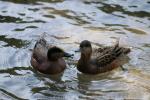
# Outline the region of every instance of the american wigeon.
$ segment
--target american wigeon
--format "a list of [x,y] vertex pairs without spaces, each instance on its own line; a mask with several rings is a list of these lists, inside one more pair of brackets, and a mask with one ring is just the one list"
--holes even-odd
[[63,72],[66,67],[66,64],[64,59],[62,58],[65,57],[71,57],[72,55],[65,52],[61,49],[60,48],[53,45],[48,44],[46,40],[43,38],[41,38],[41,39],[37,41],[34,47],[31,59],[31,64],[33,67],[34,68],[40,72],[46,74],[57,74]]

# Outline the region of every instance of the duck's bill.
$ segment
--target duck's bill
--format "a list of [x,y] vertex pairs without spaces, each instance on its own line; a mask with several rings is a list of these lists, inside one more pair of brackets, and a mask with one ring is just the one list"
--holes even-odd
[[79,49],[77,50],[74,51],[76,52],[81,52],[81,50]]
[[75,55],[71,54],[70,54],[66,52],[64,52],[64,57],[71,57]]

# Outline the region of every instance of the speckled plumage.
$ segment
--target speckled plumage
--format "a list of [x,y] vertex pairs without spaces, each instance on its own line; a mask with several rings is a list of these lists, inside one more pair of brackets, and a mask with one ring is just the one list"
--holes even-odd
[[129,48],[120,47],[118,42],[116,45],[108,47],[103,47],[95,49],[92,50],[92,47],[90,42],[86,40],[84,41],[82,41],[80,45],[81,53],[81,58],[79,59],[77,67],[79,71],[84,72],[82,73],[92,74],[96,74],[105,72],[110,71],[115,68],[120,66],[123,63],[119,60],[122,58],[131,51],[130,50]]

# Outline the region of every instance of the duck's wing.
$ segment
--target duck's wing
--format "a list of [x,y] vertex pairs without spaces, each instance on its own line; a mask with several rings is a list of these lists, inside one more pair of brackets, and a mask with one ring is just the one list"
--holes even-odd
[[97,53],[101,53],[107,50],[113,48],[109,46],[105,46],[105,47],[94,48],[93,51],[93,52]]
[[112,47],[108,46],[103,47],[105,46],[97,48],[93,48],[92,53],[92,57],[90,58],[95,59],[100,56],[105,52],[107,53],[110,49],[111,50]]
[[124,50],[121,46],[120,48],[118,42],[115,46],[107,48],[106,47],[104,51],[103,49],[103,51],[98,53],[96,59],[95,57],[98,66],[101,67],[105,66],[109,64],[119,57],[120,55],[124,54],[124,53],[123,49]]
[[33,50],[33,54],[32,57],[39,63],[41,63],[47,59],[47,52],[49,47],[46,40],[43,38],[41,38],[41,39],[37,41],[35,45]]

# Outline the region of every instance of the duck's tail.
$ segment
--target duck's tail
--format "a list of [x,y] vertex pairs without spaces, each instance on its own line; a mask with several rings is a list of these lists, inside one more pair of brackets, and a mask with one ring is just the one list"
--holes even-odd
[[131,49],[129,48],[123,48],[122,46],[124,54],[127,54],[131,52]]
[[131,50],[131,48],[120,47],[119,44],[119,42],[120,38],[118,38],[114,47],[114,49],[119,48],[120,48],[123,54],[128,54]]
[[46,34],[47,33],[43,33],[39,40],[37,41],[34,47],[35,48],[40,45],[45,46],[47,45],[47,43],[45,39],[44,38]]

